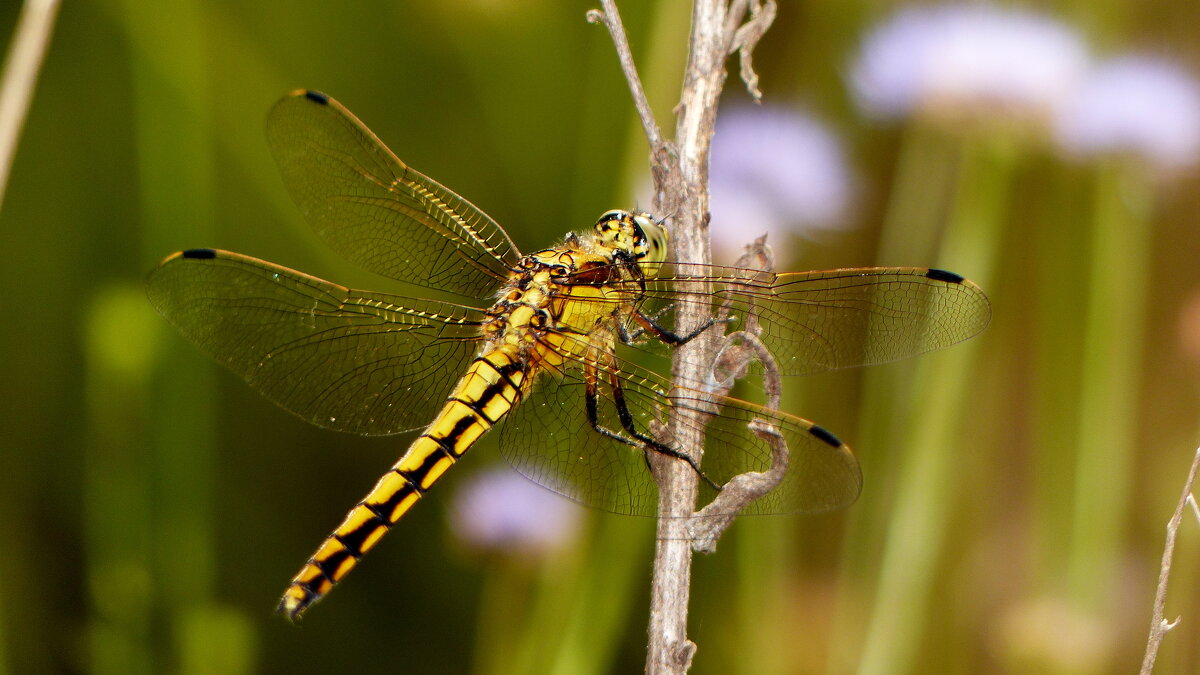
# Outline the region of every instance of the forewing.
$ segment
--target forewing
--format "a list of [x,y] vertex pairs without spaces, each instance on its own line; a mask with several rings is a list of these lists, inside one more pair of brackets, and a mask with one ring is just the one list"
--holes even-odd
[[677,309],[690,303],[701,304],[715,316],[723,312],[733,317],[729,331],[757,325],[763,342],[771,349],[784,375],[804,374],[893,361],[944,348],[979,334],[990,321],[990,304],[980,287],[956,274],[929,268],[859,268],[779,274],[732,268],[707,267],[699,274],[669,276],[648,281],[647,299],[673,304]]
[[279,406],[321,427],[365,435],[387,435],[427,425],[478,347],[481,311],[446,303],[352,290],[272,263],[230,252],[202,249],[173,254],[151,272],[146,285],[152,305],[190,340]]
[[317,92],[297,91],[276,103],[267,120],[267,138],[289,192],[316,232],[339,254],[371,271],[399,280],[476,299],[489,293],[503,281],[520,254],[505,231],[485,213],[457,194],[402,162],[368,128],[337,101]]

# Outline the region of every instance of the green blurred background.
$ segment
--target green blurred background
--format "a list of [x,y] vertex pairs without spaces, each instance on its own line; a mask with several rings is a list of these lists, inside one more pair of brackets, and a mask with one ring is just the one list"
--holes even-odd
[[[487,440],[298,628],[271,613],[280,592],[318,542],[404,448],[405,440],[351,438],[311,427],[269,404],[178,337],[145,301],[140,280],[161,258],[178,249],[211,246],[247,253],[350,285],[388,290],[389,284],[340,262],[316,240],[286,196],[262,135],[264,115],[276,98],[297,87],[319,88],[343,101],[403,158],[489,211],[526,251],[587,225],[606,208],[633,205],[647,155],[606,32],[583,21],[590,3],[487,0],[376,3],[84,0],[61,9],[0,216],[0,341],[0,672],[632,672],[643,668],[652,522],[591,512],[577,546],[537,563],[469,553],[447,532],[445,511],[458,482],[495,459],[494,439]],[[855,507],[827,516],[746,519],[696,565],[691,620],[696,673],[1132,672],[1141,659],[1165,526],[1200,435],[1196,303],[1200,293],[1200,186],[1194,173],[1159,181],[1134,162],[1071,163],[1005,129],[954,131],[932,122],[873,123],[857,112],[846,85],[847,67],[864,32],[896,6],[885,2],[784,2],[755,59],[769,102],[804,104],[842,135],[858,182],[853,229],[804,244],[788,266],[938,265],[981,281],[994,303],[993,325],[971,344],[911,362],[790,381],[788,408],[836,431],[859,452],[867,487]],[[1074,24],[1099,51],[1146,46],[1200,73],[1195,37],[1200,5],[1188,2],[1065,1],[1037,4]],[[624,2],[622,11],[654,105],[664,120],[677,98],[688,25],[688,2]],[[1200,533],[1185,520],[1166,614],[1184,620],[1166,639],[1158,672],[1200,672]],[[20,3],[0,5],[0,34],[11,36]]]

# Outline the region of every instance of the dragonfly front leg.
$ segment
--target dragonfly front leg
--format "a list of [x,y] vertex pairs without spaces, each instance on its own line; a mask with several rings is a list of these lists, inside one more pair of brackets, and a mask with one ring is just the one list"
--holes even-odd
[[718,491],[722,488],[706,475],[692,457],[656,440],[652,437],[642,433],[636,428],[633,415],[629,409],[621,386],[619,372],[610,369],[609,384],[618,418],[623,428],[632,438],[627,437],[602,425],[599,419],[599,386],[598,367],[593,363],[589,363],[585,369],[585,403],[586,415],[589,423],[595,431],[609,438],[646,451],[651,450],[686,462],[707,485]]

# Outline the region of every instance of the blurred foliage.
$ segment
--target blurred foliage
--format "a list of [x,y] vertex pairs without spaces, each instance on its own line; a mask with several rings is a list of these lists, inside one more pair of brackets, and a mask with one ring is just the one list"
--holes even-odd
[[[270,614],[278,594],[315,545],[403,448],[404,439],[357,439],[315,429],[271,406],[177,337],[140,297],[141,278],[175,249],[212,246],[243,252],[347,284],[388,290],[388,284],[335,259],[311,234],[282,189],[261,132],[271,102],[295,87],[320,88],[343,101],[404,159],[457,190],[507,226],[524,249],[545,245],[611,207],[632,205],[647,155],[606,33],[582,19],[590,3],[487,0],[381,3],[84,0],[62,7],[0,217],[0,309],[7,327],[0,340],[0,672],[630,672],[642,669],[652,523],[595,513],[578,548],[533,570],[467,555],[447,535],[442,511],[459,477],[451,476],[298,628]],[[835,430],[858,450],[867,482],[861,501],[845,512],[823,516],[749,519],[735,526],[716,555],[697,560],[692,619],[696,673],[1131,672],[1141,659],[1164,529],[1198,440],[1200,190],[1194,174],[1162,186],[1122,162],[1078,166],[1000,134],[964,136],[929,124],[873,124],[856,113],[843,76],[862,33],[894,6],[883,2],[787,2],[754,58],[770,101],[805,104],[842,133],[860,183],[855,228],[810,242],[789,266],[939,265],[981,280],[994,302],[994,324],[972,344],[910,362],[789,382],[790,408]],[[1102,50],[1142,46],[1200,70],[1194,39],[1200,5],[1183,0],[1038,3],[1074,23]],[[624,2],[623,16],[661,120],[676,100],[689,3]],[[1200,535],[1185,521],[1166,614],[1185,619],[1165,640],[1159,672],[1200,672]],[[455,474],[495,461],[486,439]],[[0,5],[0,35],[11,36],[19,2]],[[476,651],[481,643],[511,646],[513,657]],[[728,99],[745,100],[732,79]]]

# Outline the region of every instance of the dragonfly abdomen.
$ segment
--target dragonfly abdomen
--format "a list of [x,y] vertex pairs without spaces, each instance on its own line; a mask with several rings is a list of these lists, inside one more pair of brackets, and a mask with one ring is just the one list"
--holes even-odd
[[528,374],[514,348],[502,346],[476,358],[460,380],[442,410],[421,436],[414,440],[405,454],[359,503],[348,513],[342,522],[325,540],[285,591],[277,611],[295,619],[345,577],[357,563],[445,472],[517,403]]

